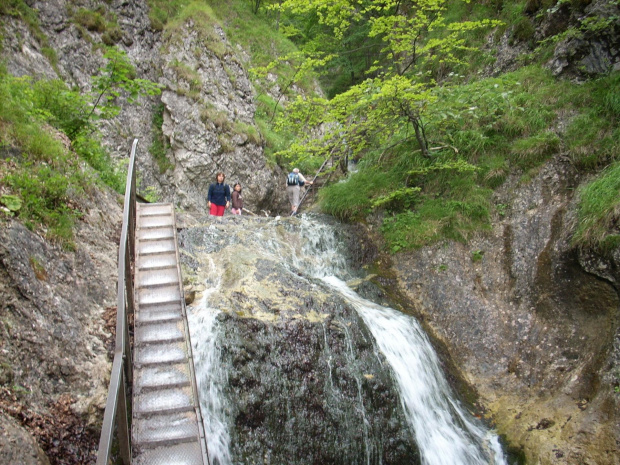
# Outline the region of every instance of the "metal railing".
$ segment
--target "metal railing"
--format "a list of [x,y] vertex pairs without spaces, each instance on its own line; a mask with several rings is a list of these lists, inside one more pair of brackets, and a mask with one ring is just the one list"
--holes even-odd
[[135,262],[136,188],[135,158],[138,139],[134,139],[132,146],[128,170],[124,201],[124,210],[118,260],[117,310],[115,351],[107,400],[101,433],[96,465],[108,465],[110,457],[114,435],[115,425],[119,446],[120,457],[125,465],[131,465],[131,442],[130,407],[131,399],[126,395],[133,379],[132,370],[132,359],[129,335],[129,322],[134,313],[133,267]]

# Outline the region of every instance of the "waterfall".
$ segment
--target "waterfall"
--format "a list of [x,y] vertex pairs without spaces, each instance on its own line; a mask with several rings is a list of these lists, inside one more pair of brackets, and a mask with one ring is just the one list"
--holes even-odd
[[495,435],[474,422],[473,418],[459,406],[450,393],[450,389],[440,369],[439,361],[427,337],[415,319],[387,307],[380,306],[360,297],[338,278],[331,276],[323,279],[350,301],[363,318],[392,367],[400,389],[401,402],[415,433],[416,440],[421,450],[422,460],[425,465],[473,465],[491,463],[498,465],[505,463],[501,449]]
[[[506,464],[497,436],[463,408],[454,396],[441,370],[439,361],[427,337],[415,319],[390,308],[376,304],[359,296],[344,281],[358,276],[347,266],[345,246],[336,226],[303,215],[298,218],[261,220],[245,219],[208,227],[202,238],[208,245],[196,248],[207,252],[200,265],[207,269],[206,289],[201,298],[188,311],[201,404],[211,464],[226,465],[236,463],[231,452],[231,428],[234,422],[230,412],[235,409],[233,396],[223,394],[230,386],[227,372],[221,361],[221,331],[217,316],[222,313],[221,306],[231,305],[222,291],[221,276],[226,274],[239,294],[247,291],[246,275],[259,273],[251,267],[240,272],[234,270],[240,261],[250,264],[271,262],[287,270],[290,276],[311,284],[317,281],[324,289],[353,307],[374,338],[374,345],[389,365],[405,419],[414,438],[419,450],[419,462],[425,465],[501,465]],[[389,463],[381,456],[382,442],[370,428],[373,420],[367,414],[363,397],[363,376],[352,375],[359,419],[357,440],[364,442],[359,449],[351,448],[349,454],[361,454],[340,463]],[[337,388],[331,372],[335,369],[330,352],[323,367],[326,385]],[[356,357],[348,325],[339,323],[346,340],[347,357]],[[326,353],[330,350],[326,330],[323,326],[321,337]],[[326,393],[324,402],[338,401],[339,395]],[[287,415],[294,418],[295,412],[289,412],[287,407]],[[284,289],[283,294],[295,293]]]
[[216,324],[216,317],[222,311],[209,305],[210,296],[217,291],[221,284],[220,276],[212,260],[209,260],[208,265],[212,279],[207,283],[208,287],[202,298],[196,304],[197,311],[188,312],[188,326],[193,329],[192,334],[193,345],[192,349],[194,358],[199,361],[200,370],[196,370],[197,381],[200,391],[200,399],[208,451],[211,465],[229,465],[233,463],[230,454],[230,438],[226,421],[226,400],[221,391],[221,387],[227,382],[225,372],[219,361],[219,355],[218,334]]

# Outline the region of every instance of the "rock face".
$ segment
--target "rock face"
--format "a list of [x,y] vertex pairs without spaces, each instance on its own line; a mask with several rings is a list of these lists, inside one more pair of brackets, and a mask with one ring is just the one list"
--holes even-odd
[[49,461],[41,449],[31,436],[26,433],[14,420],[0,412],[0,462],[6,464],[35,465],[49,465]]
[[[54,445],[56,456],[68,458],[70,453],[65,447],[77,447],[79,454],[85,461],[91,460],[96,452],[97,426],[106,403],[110,366],[107,345],[112,339],[104,319],[105,310],[116,307],[116,262],[118,231],[122,213],[116,195],[100,193],[96,199],[84,198],[81,208],[88,213],[78,222],[75,240],[75,251],[65,251],[47,242],[17,221],[4,222],[0,228],[0,340],[0,403],[3,409],[8,407],[26,423],[42,431],[47,427],[32,420],[35,414],[54,418],[60,428],[61,422],[53,404],[63,395],[81,427],[80,439],[65,431],[63,440]],[[10,427],[3,421],[7,434],[14,438],[16,425]],[[54,437],[60,440],[60,432],[56,431]],[[47,426],[53,431],[55,427],[48,422]],[[23,463],[17,460],[2,463]]]
[[[223,30],[218,25],[210,25],[208,31],[201,30],[189,19],[179,36],[164,42],[161,58],[163,76],[160,81],[165,86],[161,98],[164,108],[162,133],[170,145],[169,158],[173,165],[169,176],[174,181],[168,184],[162,183],[166,198],[173,199],[176,205],[187,211],[204,212],[206,208],[206,195],[209,184],[215,181],[215,173],[223,171],[230,186],[239,181],[243,188],[244,206],[252,211],[285,209],[283,182],[284,177],[279,169],[270,169],[266,164],[261,139],[253,121],[254,114],[253,89],[245,70],[226,40]],[[225,50],[218,55],[206,45],[214,41]]]
[[[267,166],[263,151],[263,141],[253,121],[255,109],[253,87],[239,58],[243,53],[232,48],[215,18],[208,18],[208,31],[190,18],[173,33],[165,36],[151,28],[146,1],[129,2],[121,1],[106,2],[84,1],[78,5],[62,0],[29,2],[38,15],[41,31],[49,43],[46,48],[22,22],[8,17],[3,18],[7,31],[2,55],[11,73],[62,79],[86,92],[92,90],[91,79],[105,63],[100,45],[104,40],[109,42],[109,31],[100,32],[81,26],[75,18],[79,7],[96,11],[101,8],[117,18],[118,33],[113,45],[126,52],[137,72],[137,77],[159,83],[164,91],[159,98],[140,98],[137,104],[123,105],[121,113],[115,119],[101,122],[102,140],[114,158],[127,158],[133,138],[138,138],[138,168],[140,175],[139,191],[153,190],[160,201],[170,201],[180,208],[198,213],[206,212],[206,193],[217,172],[222,170],[227,176],[227,182],[240,182],[243,187],[245,207],[253,211],[285,212],[287,208],[282,173],[279,168]],[[164,160],[156,160],[151,153],[154,137],[163,138]],[[54,67],[45,56],[45,50],[53,49],[56,57]],[[164,123],[160,128],[153,128],[154,118],[163,116]],[[160,164],[167,161],[169,167],[162,172]]]
[[488,46],[493,49],[494,62],[488,67],[487,72],[496,75],[502,72],[512,71],[522,66],[523,58],[529,53],[539,53],[535,47],[551,47],[545,41],[553,40],[553,55],[545,64],[554,74],[565,78],[582,79],[599,76],[620,69],[620,6],[613,0],[585,0],[565,2],[556,2],[551,8],[548,2],[533,0],[526,3],[523,17],[500,37],[490,36]]
[[507,216],[497,220],[492,236],[478,239],[467,245],[448,243],[393,257],[400,287],[411,300],[432,333],[446,345],[450,354],[469,380],[478,390],[483,404],[488,406],[500,434],[505,434],[513,446],[523,451],[529,463],[618,464],[616,445],[620,437],[620,400],[614,390],[620,380],[618,359],[619,335],[619,301],[616,276],[609,273],[615,263],[591,260],[589,269],[579,264],[585,260],[570,246],[575,180],[568,164],[555,162],[546,166],[532,183],[524,186],[509,182],[496,201],[507,206]]

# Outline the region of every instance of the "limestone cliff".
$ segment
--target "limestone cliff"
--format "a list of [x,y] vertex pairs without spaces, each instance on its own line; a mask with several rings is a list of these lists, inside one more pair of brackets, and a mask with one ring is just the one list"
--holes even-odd
[[[151,26],[146,1],[127,2],[123,1],[103,2],[93,0],[76,3],[62,0],[30,1],[30,6],[38,13],[40,32],[47,40],[47,46],[19,19],[4,17],[4,41],[1,55],[12,74],[59,78],[88,92],[91,88],[91,78],[104,63],[101,45],[111,43],[126,52],[136,69],[137,77],[157,82],[162,88],[162,95],[153,99],[143,98],[136,105],[122,105],[121,114],[112,120],[103,121],[100,126],[104,143],[115,158],[127,158],[132,139],[139,138],[138,167],[141,178],[139,190],[153,189],[159,200],[174,202],[180,209],[203,213],[206,208],[206,192],[217,171],[223,171],[231,183],[238,181],[244,186],[245,206],[251,210],[285,211],[286,205],[279,168],[267,166],[263,151],[263,142],[253,121],[255,109],[253,87],[243,62],[243,51],[232,47],[215,18],[209,18],[208,26],[200,26],[190,18],[171,33],[164,34]],[[119,32],[111,40],[108,33],[82,26],[76,18],[78,8],[105,12],[115,18]],[[150,150],[154,137],[162,137],[166,160],[156,160]],[[155,117],[164,118],[162,127],[152,127]],[[47,58],[49,49],[53,48],[55,59],[51,61]]]

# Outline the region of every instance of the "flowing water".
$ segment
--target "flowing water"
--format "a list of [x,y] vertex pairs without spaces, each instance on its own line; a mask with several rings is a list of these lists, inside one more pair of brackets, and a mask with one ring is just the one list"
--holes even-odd
[[[239,313],[239,303],[231,304],[225,293],[252,295],[270,294],[261,286],[255,286],[257,294],[252,294],[253,285],[246,280],[247,276],[259,274],[263,263],[273,263],[285,270],[282,274],[292,283],[303,281],[304,285],[313,286],[317,308],[323,308],[318,302],[320,294],[327,293],[326,302],[337,301],[354,308],[374,339],[375,363],[386,361],[406,423],[402,428],[404,436],[413,437],[419,451],[416,461],[425,465],[466,465],[487,464],[500,465],[506,463],[497,436],[463,408],[452,392],[441,370],[439,361],[426,335],[413,317],[361,297],[347,283],[363,277],[347,266],[346,232],[336,225],[303,215],[298,218],[259,220],[248,218],[209,222],[183,238],[187,253],[192,255],[192,266],[200,270],[205,288],[200,298],[188,310],[201,403],[211,462],[218,465],[252,463],[246,454],[243,459],[235,458],[234,425],[239,415],[235,402],[237,397],[248,396],[235,392],[231,385],[239,384],[229,379],[231,367],[222,361],[231,348],[224,348],[228,340],[222,322],[225,313]],[[348,424],[357,440],[339,437],[337,441],[345,451],[337,463],[391,463],[383,444],[390,440],[371,428],[378,421],[368,409],[369,402],[364,398],[371,375],[363,373],[373,370],[366,364],[351,384],[353,408],[339,428],[346,436]],[[334,345],[325,335],[324,341],[319,341],[324,360],[322,372],[326,378],[323,403],[329,404],[320,411],[328,411],[344,403],[343,391],[337,391],[338,379],[334,379],[337,362]],[[344,339],[347,364],[358,364],[357,346],[351,333],[355,329],[350,321],[338,324],[339,333]],[[294,436],[296,412],[287,410],[281,414],[291,428],[277,437],[286,439],[290,436],[294,448]],[[268,295],[265,300],[278,309],[268,322],[276,325],[281,319],[279,311],[287,305],[278,296]],[[260,463],[280,463],[262,447]],[[336,319],[328,324],[318,316],[315,325],[323,325],[324,334],[336,326]],[[261,311],[250,308],[253,317],[265,319],[270,310]],[[295,294],[295,289],[287,290],[278,282],[277,292],[282,295]],[[282,375],[269,378],[265,373],[261,383],[276,382]],[[292,458],[289,463],[314,463]],[[291,405],[285,399],[276,401],[280,405]],[[249,299],[251,308],[260,299]],[[346,444],[362,441],[361,447]]]

